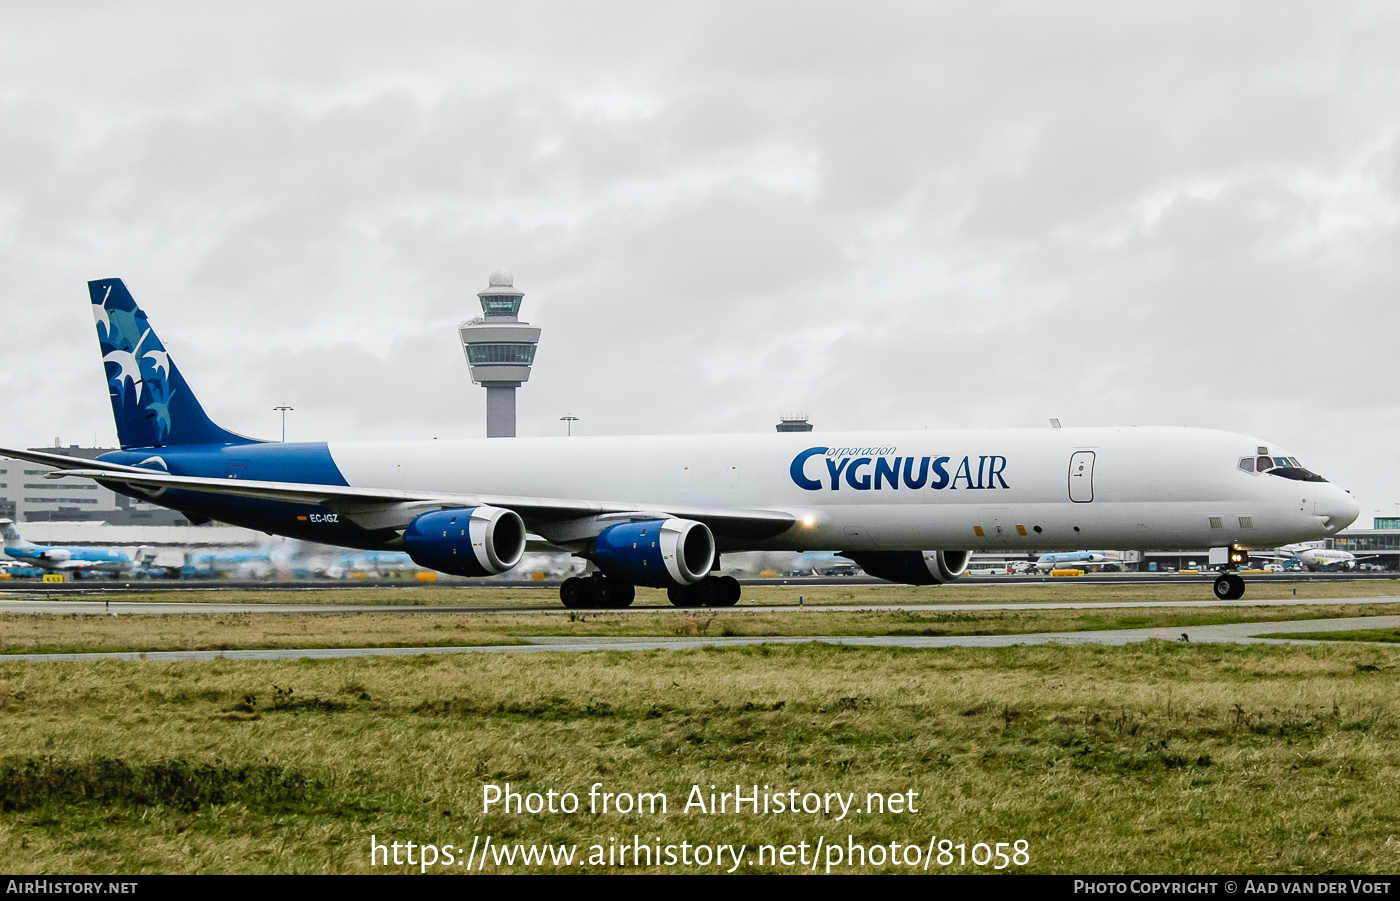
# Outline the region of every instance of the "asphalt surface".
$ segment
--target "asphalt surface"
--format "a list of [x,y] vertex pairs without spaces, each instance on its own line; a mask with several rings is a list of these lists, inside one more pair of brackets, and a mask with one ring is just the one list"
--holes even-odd
[[[17,595],[43,597],[58,594],[95,594],[100,596],[175,591],[221,592],[235,590],[294,593],[308,591],[390,589],[407,593],[420,589],[440,588],[483,589],[518,589],[557,592],[561,581],[449,581],[423,582],[403,580],[341,580],[251,581],[211,579],[170,580],[162,579],[123,580],[92,578],[64,583],[44,583],[32,578],[0,580],[0,597]],[[1140,573],[1090,574],[1077,577],[1053,577],[1046,575],[963,576],[957,580],[957,585],[1123,584],[1140,585],[1211,584],[1218,574]],[[1262,584],[1302,584],[1313,582],[1396,580],[1400,574],[1389,572],[1252,573],[1244,577],[1247,582]],[[863,586],[889,586],[888,581],[862,577],[811,577],[780,579],[740,579],[744,587]]]
[[[567,611],[552,597],[542,606],[499,606],[359,605],[190,602],[129,602],[117,600],[74,600],[0,599],[0,613],[124,615],[215,614],[366,614],[563,613]],[[1035,602],[868,605],[761,605],[742,602],[734,608],[687,608],[687,612],[724,611],[753,612],[851,612],[856,610],[878,612],[945,612],[949,611],[1150,608],[1244,608],[1265,606],[1326,605],[1353,605],[1400,602],[1400,595],[1345,598],[1307,598],[1219,600],[1209,593],[1197,600],[1124,602]],[[597,611],[584,610],[579,613],[634,614],[682,610],[666,604]]]

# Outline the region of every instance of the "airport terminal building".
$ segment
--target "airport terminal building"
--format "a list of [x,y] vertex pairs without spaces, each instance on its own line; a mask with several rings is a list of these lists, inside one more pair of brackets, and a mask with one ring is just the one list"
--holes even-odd
[[1400,528],[1350,529],[1344,530],[1335,537],[1325,541],[1325,548],[1350,552],[1356,556],[1358,565],[1368,564],[1391,571],[1400,571]]

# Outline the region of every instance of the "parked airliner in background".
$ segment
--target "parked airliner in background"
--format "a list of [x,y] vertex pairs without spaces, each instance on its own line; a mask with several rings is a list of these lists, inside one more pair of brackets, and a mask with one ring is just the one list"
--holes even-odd
[[111,548],[38,546],[24,540],[11,519],[0,519],[0,532],[3,536],[5,554],[18,563],[55,572],[97,572],[113,574],[130,573],[139,567],[143,556],[142,550],[138,550],[134,558],[125,551]]
[[1124,562],[1119,551],[1076,551],[1043,554],[1028,568],[1032,571],[1048,572],[1058,568],[1070,568],[1089,565],[1120,564]]
[[1277,548],[1272,552],[1254,552],[1250,554],[1251,558],[1270,559],[1287,563],[1294,561],[1309,569],[1319,570],[1354,569],[1357,562],[1356,556],[1350,552],[1323,548],[1303,543],[1296,543]]
[[[121,279],[102,279],[88,283],[121,449],[93,461],[24,450],[0,450],[0,454],[62,469],[49,477],[91,477],[110,489],[178,510],[196,522],[212,519],[300,539],[372,550],[405,550],[421,566],[465,576],[486,576],[514,568],[524,553],[529,532],[590,561],[596,573],[565,581],[560,593],[565,606],[626,606],[638,585],[665,588],[677,606],[734,604],[740,596],[736,580],[714,575],[720,552],[750,550],[839,550],[873,577],[914,584],[945,583],[965,572],[972,551],[1040,550],[1186,548],[1268,547],[1329,536],[1354,521],[1360,510],[1349,494],[1295,463],[1259,469],[1257,459],[1271,455],[1267,442],[1237,434],[1186,428],[1109,428],[890,432],[634,437],[271,443],[232,434],[211,422]],[[1239,597],[1245,589],[1241,576],[1227,572],[1214,585],[1218,597]]]

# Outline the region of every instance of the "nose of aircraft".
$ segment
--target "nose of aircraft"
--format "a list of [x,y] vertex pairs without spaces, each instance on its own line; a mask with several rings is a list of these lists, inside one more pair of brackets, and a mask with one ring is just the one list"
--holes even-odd
[[1327,531],[1333,533],[1348,526],[1357,519],[1360,513],[1359,504],[1349,493],[1331,484],[1317,485],[1318,490],[1314,500],[1314,514],[1324,518]]

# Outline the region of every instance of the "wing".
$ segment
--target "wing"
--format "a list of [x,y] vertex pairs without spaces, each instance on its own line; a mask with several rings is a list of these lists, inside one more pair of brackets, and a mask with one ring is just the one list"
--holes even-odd
[[[793,515],[782,511],[692,507],[671,505],[651,506],[625,502],[495,495],[473,495],[299,483],[179,476],[126,466],[93,468],[92,461],[81,461],[86,467],[73,466],[73,458],[61,458],[66,465],[62,471],[48,474],[46,478],[85,477],[104,483],[150,489],[172,489],[320,506],[345,517],[366,529],[403,529],[420,514],[446,508],[493,506],[514,510],[530,526],[595,516],[615,516],[622,520],[645,516],[689,518],[704,523],[720,536],[761,540],[783,533],[797,521]],[[29,452],[23,459],[60,456]],[[52,465],[48,460],[34,460]]]

